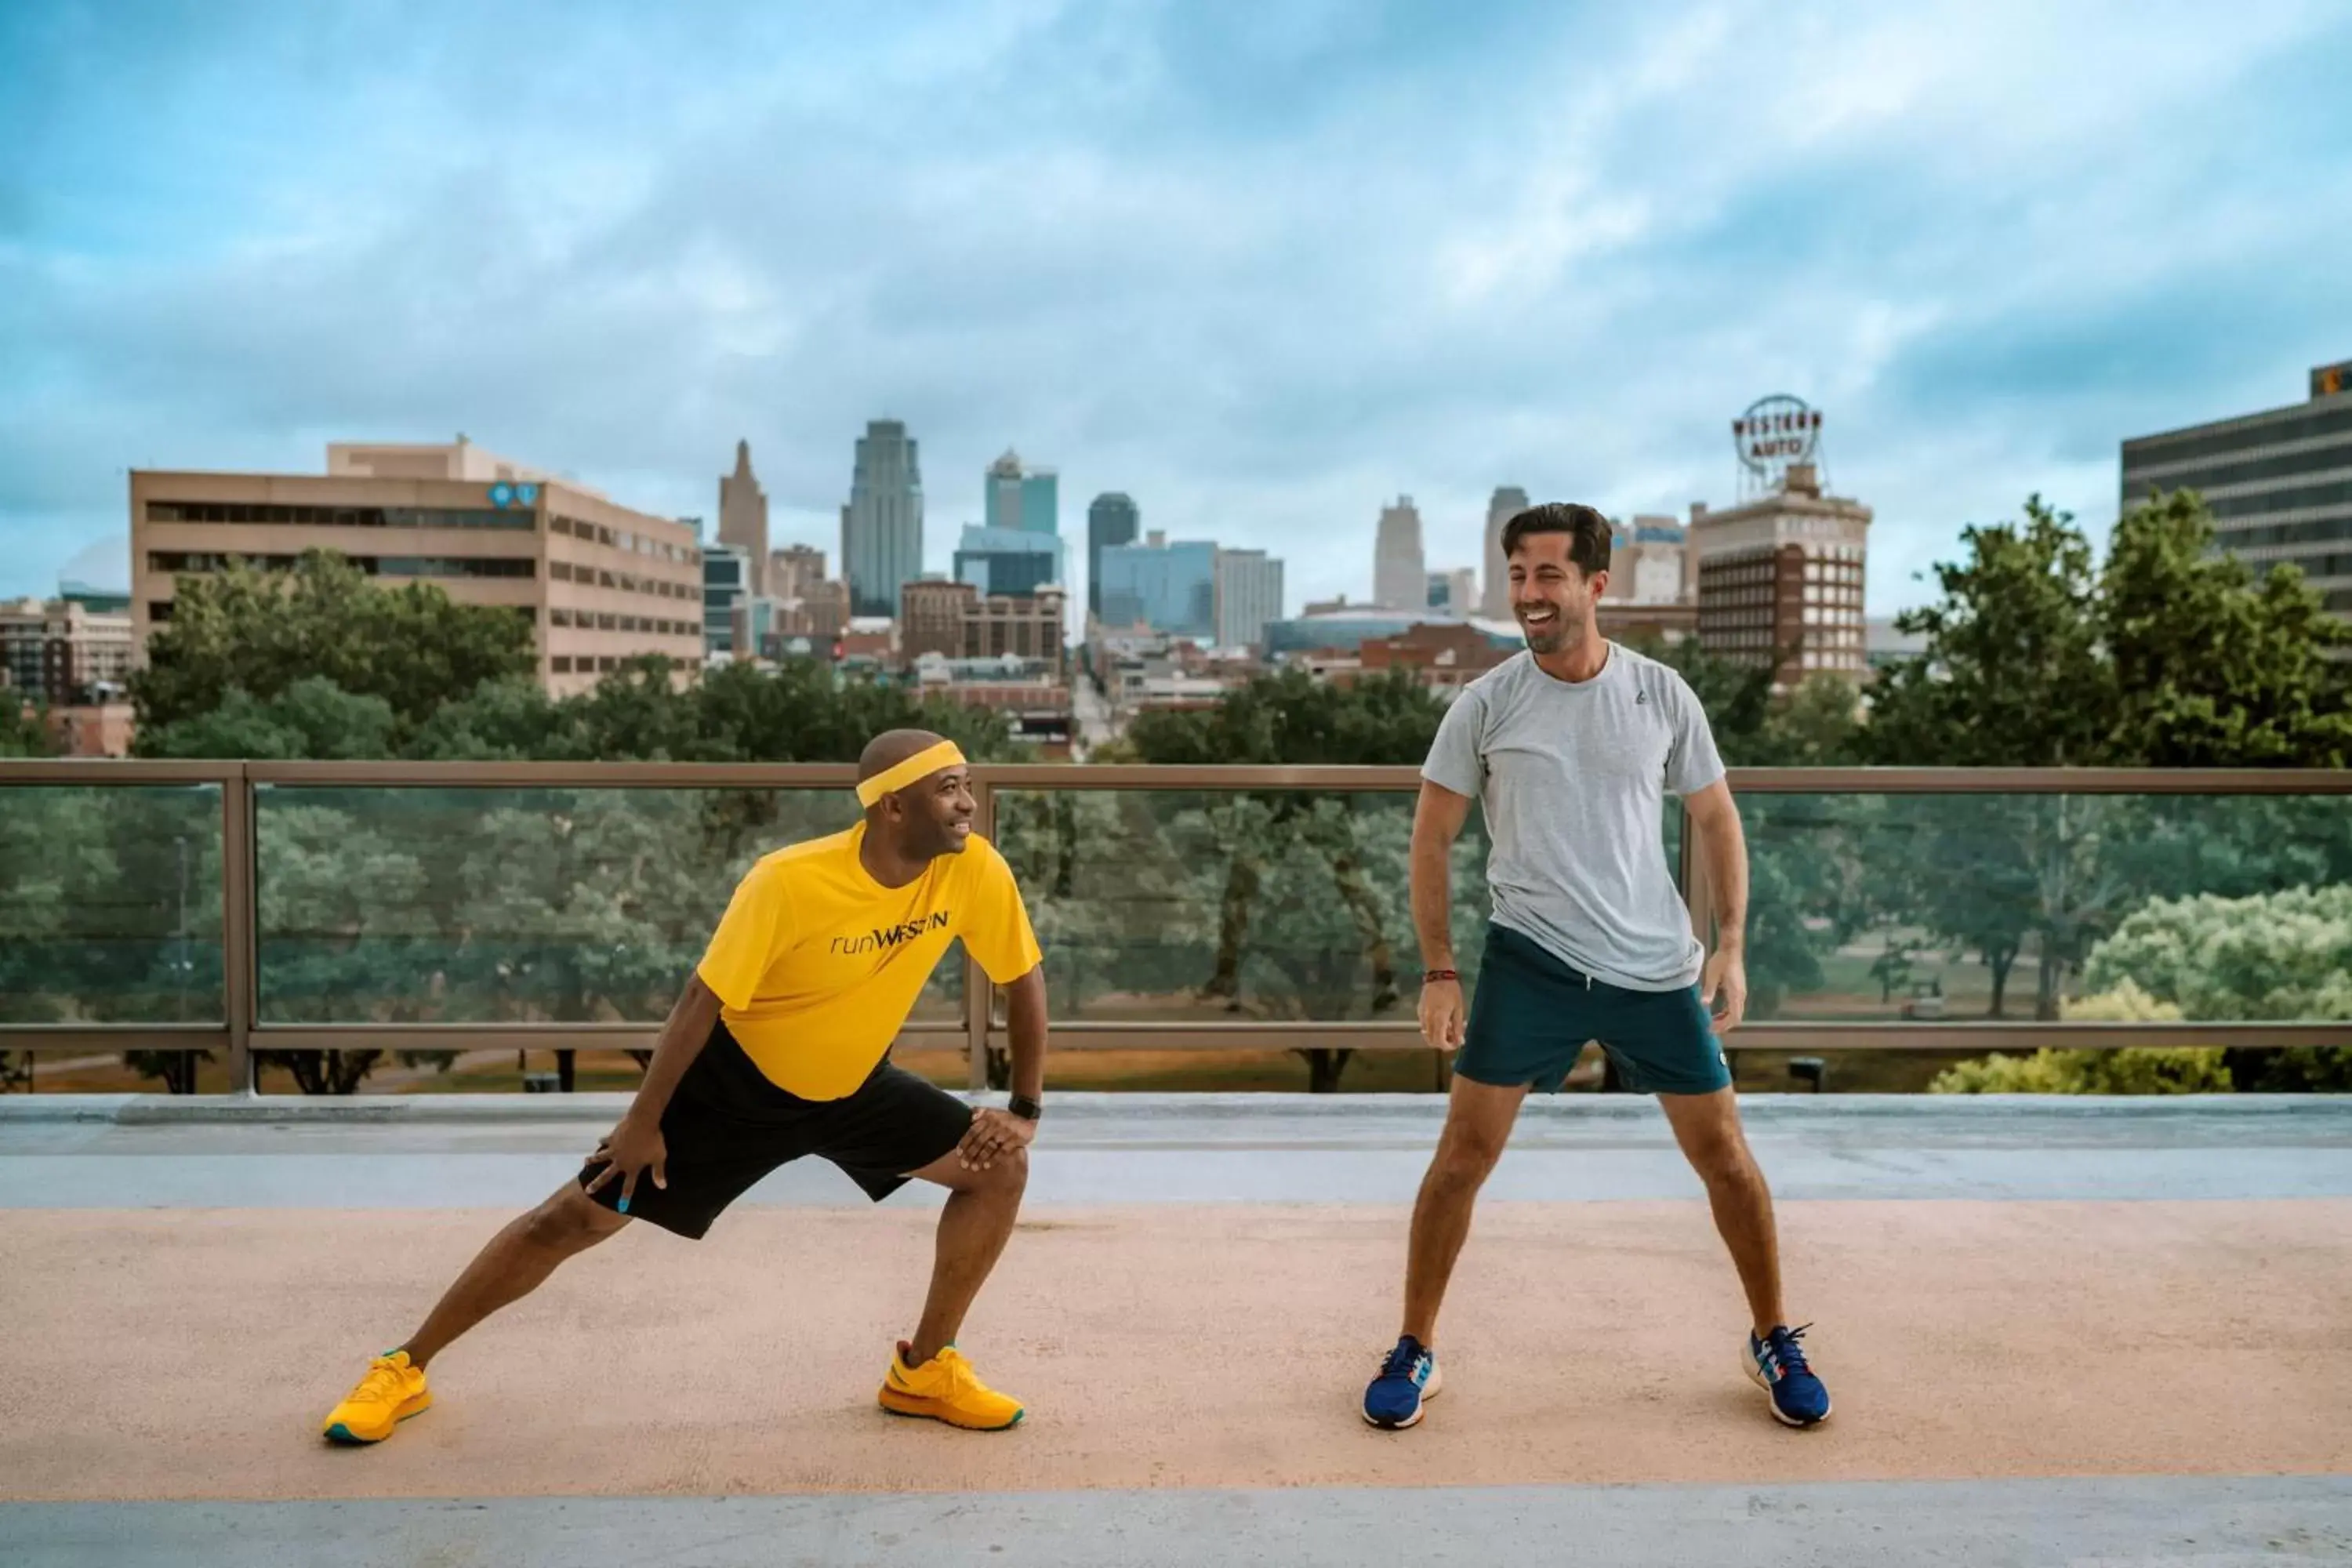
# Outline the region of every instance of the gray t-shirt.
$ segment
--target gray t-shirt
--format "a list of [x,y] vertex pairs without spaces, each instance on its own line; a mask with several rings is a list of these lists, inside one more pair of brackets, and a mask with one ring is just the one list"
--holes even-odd
[[1726,774],[1701,705],[1678,671],[1612,643],[1601,672],[1588,682],[1568,683],[1545,673],[1525,650],[1466,687],[1445,715],[1423,771],[1426,780],[1482,803],[1492,842],[1487,871],[1495,921],[1534,941],[1574,967],[1602,981],[1636,990],[1670,991],[1690,984],[1700,974],[1704,954],[1666,860],[1662,836],[1664,790],[1686,796]]

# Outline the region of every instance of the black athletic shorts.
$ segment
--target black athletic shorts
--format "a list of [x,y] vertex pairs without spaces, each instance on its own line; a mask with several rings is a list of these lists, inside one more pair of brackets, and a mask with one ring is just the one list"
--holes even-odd
[[[692,1240],[702,1237],[720,1213],[772,1170],[810,1154],[832,1161],[878,1203],[903,1185],[908,1175],[954,1150],[970,1127],[973,1108],[921,1078],[896,1067],[886,1058],[858,1089],[841,1100],[814,1102],[787,1093],[761,1072],[721,1022],[681,1080],[662,1117],[667,1187],[656,1187],[650,1169],[638,1174],[628,1213]],[[593,1201],[617,1211],[622,1182],[618,1178],[590,1195]],[[591,1162],[578,1177],[583,1188],[604,1166]]]

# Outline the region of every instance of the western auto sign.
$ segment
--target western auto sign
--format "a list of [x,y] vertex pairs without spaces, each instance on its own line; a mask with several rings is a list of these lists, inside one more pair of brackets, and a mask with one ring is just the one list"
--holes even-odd
[[1740,463],[1758,475],[1776,479],[1791,465],[1812,461],[1818,447],[1822,415],[1799,399],[1789,395],[1776,395],[1757,400],[1731,425]]

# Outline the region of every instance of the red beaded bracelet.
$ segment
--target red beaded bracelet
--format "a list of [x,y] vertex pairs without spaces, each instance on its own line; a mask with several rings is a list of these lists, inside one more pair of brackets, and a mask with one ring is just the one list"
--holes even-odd
[[1425,984],[1445,981],[1459,981],[1458,972],[1453,969],[1433,969],[1425,972],[1423,979]]

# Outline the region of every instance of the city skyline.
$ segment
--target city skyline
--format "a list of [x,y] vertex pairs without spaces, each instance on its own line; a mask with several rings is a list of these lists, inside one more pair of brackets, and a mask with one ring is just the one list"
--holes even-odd
[[1787,391],[1823,410],[1831,483],[1876,508],[1868,588],[1874,612],[1925,599],[1916,574],[2037,490],[2101,534],[2116,510],[2120,440],[2294,401],[2308,367],[2344,357],[2352,305],[2352,121],[2336,86],[2352,17],[2321,6],[2034,8],[1265,8],[1244,16],[1037,8],[830,18],[750,5],[677,17],[520,6],[494,17],[430,5],[392,35],[333,13],[211,7],[200,25],[138,8],[11,7],[0,18],[0,129],[22,153],[0,189],[0,595],[52,593],[59,575],[123,577],[125,474],[131,468],[273,472],[306,466],[320,439],[446,441],[461,429],[649,511],[705,517],[731,443],[752,442],[775,542],[836,546],[845,446],[877,409],[907,421],[959,493],[926,519],[924,565],[949,560],[975,475],[1012,439],[1054,458],[1071,498],[1124,490],[1169,532],[1287,555],[1289,601],[1363,596],[1367,509],[1413,494],[1432,563],[1480,563],[1486,501],[1498,484],[1632,518],[1737,499],[1728,421],[1759,395]]

